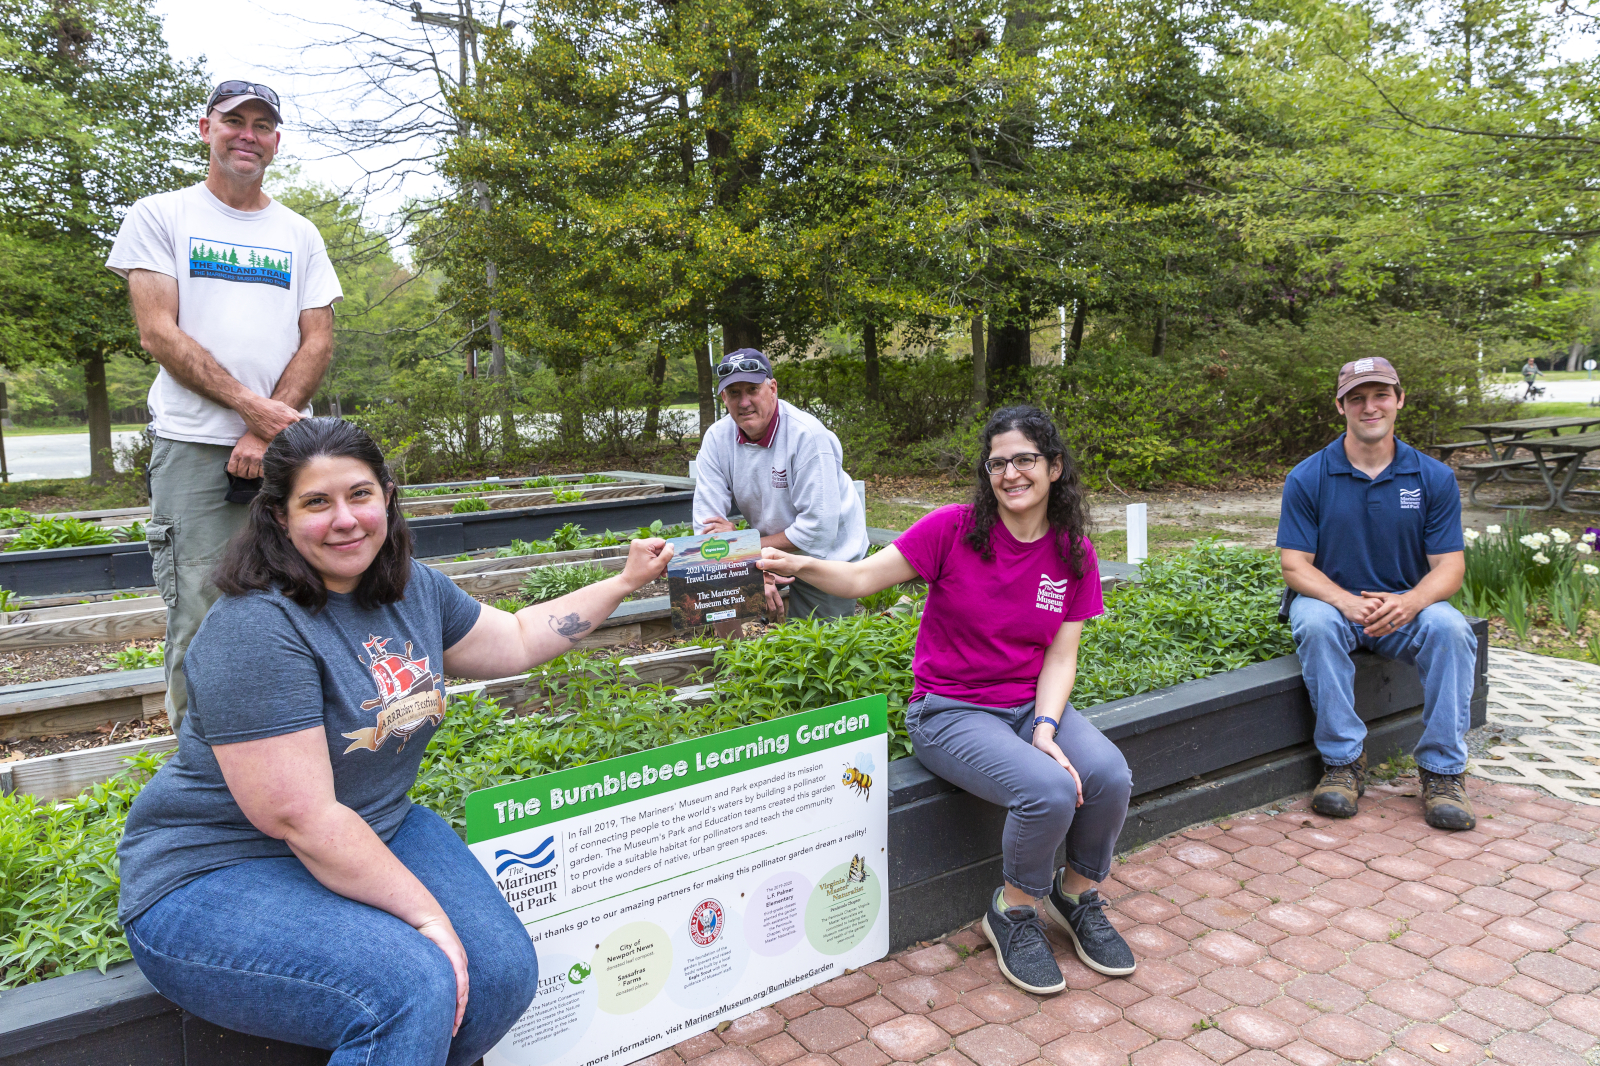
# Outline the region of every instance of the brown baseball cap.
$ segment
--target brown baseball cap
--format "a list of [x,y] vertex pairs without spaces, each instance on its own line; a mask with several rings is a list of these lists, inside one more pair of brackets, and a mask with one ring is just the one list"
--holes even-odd
[[1399,386],[1398,375],[1390,361],[1381,357],[1368,357],[1345,363],[1341,368],[1338,380],[1336,399],[1342,399],[1347,392],[1359,385],[1371,382],[1381,382]]

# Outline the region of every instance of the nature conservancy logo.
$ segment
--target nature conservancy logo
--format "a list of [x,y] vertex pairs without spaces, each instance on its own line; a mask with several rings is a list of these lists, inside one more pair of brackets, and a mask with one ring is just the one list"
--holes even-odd
[[292,253],[284,250],[235,244],[191,237],[189,251],[190,277],[246,283],[267,284],[289,289],[292,281]]
[[1070,580],[1066,578],[1056,581],[1052,581],[1047,574],[1041,574],[1040,582],[1037,591],[1036,604],[1037,608],[1054,612],[1059,612],[1063,609],[1065,593]]

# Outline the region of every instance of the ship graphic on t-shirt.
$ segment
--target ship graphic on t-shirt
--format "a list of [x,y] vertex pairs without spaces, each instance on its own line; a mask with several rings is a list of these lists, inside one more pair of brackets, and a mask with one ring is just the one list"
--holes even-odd
[[292,253],[284,250],[190,237],[189,248],[190,277],[214,279],[233,282],[267,284],[289,289],[292,281]]
[[440,676],[429,669],[429,657],[412,658],[412,642],[406,642],[404,655],[388,651],[389,639],[372,635],[363,645],[369,655],[367,663],[379,695],[360,704],[363,711],[377,710],[376,726],[341,735],[352,741],[345,754],[359,749],[373,751],[380,750],[391,735],[400,737],[399,752],[412,734],[426,724],[438,725],[444,717],[443,693],[438,688]]

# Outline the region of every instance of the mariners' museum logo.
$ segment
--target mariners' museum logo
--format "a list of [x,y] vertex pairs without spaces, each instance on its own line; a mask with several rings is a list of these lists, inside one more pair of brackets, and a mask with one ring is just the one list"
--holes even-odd
[[1064,597],[1070,579],[1065,578],[1058,581],[1052,581],[1047,574],[1042,573],[1037,591],[1036,602],[1036,608],[1058,612],[1063,609]]
[[190,277],[207,278],[236,282],[267,284],[289,289],[292,278],[292,253],[284,250],[191,238],[189,251]]

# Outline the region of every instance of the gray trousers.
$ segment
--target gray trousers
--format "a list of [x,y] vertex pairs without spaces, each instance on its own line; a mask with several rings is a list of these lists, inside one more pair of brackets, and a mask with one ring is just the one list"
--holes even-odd
[[1055,739],[1083,780],[1084,805],[1077,808],[1074,779],[1050,756],[1032,745],[1034,701],[1015,708],[984,707],[936,695],[926,695],[907,707],[907,726],[919,761],[934,774],[979,797],[1009,810],[1002,839],[1004,879],[1038,898],[1050,890],[1055,873],[1057,850],[1065,840],[1065,861],[1075,872],[1098,883],[1109,875],[1114,849],[1126,816],[1131,792],[1131,774],[1121,751],[1069,704]]
[[854,616],[858,601],[831,595],[800,579],[796,578],[788,587],[787,617],[797,619],[812,618],[823,620]]
[[175,733],[187,708],[187,691],[181,665],[188,645],[219,593],[209,578],[232,536],[247,523],[248,506],[226,502],[229,487],[226,466],[233,449],[227,446],[155,438],[149,465],[152,517],[146,530],[156,584],[168,608],[165,645],[166,710]]

